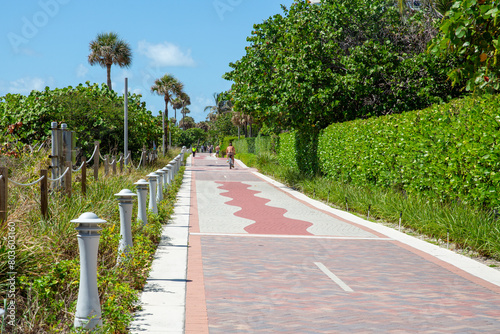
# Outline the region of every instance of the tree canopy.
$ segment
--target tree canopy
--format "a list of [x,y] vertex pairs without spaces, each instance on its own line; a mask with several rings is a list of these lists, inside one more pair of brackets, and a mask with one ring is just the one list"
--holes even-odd
[[500,28],[499,16],[500,12],[500,5],[498,0],[461,0],[454,3],[443,19],[440,29],[441,34],[435,39],[430,50],[435,54],[446,56],[450,53],[458,57],[460,61],[450,70],[449,76],[455,83],[467,80],[466,88],[470,91],[478,89],[482,91],[500,91],[500,65],[498,61]]
[[230,64],[232,70],[224,75],[225,79],[233,81],[231,92],[235,111],[253,116],[255,120],[277,130],[294,128],[313,132],[323,128],[334,122],[387,114],[422,108],[436,102],[445,101],[460,94],[458,87],[452,90],[446,76],[446,68],[453,61],[452,57],[437,59],[426,53],[427,44],[437,33],[422,11],[408,18],[402,18],[393,0],[327,0],[318,5],[313,5],[304,0],[299,0],[288,9],[282,5],[283,14],[277,14],[261,23],[254,25],[245,54],[240,60]]

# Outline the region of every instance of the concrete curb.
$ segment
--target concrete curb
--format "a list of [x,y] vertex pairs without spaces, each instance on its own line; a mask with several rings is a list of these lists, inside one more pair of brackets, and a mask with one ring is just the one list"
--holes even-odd
[[[173,215],[171,220],[163,229],[160,243],[156,252],[150,273],[140,299],[141,310],[134,315],[134,320],[130,327],[130,333],[161,333],[165,334],[176,333],[184,333],[185,315],[185,306],[187,271],[187,262],[189,227],[191,179],[191,172],[185,171],[182,185],[178,193]],[[187,165],[191,165],[191,156],[187,160]]]

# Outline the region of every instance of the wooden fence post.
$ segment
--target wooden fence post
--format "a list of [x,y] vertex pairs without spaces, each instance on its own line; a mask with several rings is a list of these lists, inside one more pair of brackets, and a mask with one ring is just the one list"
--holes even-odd
[[118,174],[117,173],[116,164],[116,156],[114,155],[112,156],[113,162],[112,166],[113,174],[114,175]]
[[97,145],[96,151],[94,157],[94,177],[95,181],[98,181],[99,162],[100,155],[99,148],[99,143],[100,142],[96,141],[94,143],[96,147]]
[[105,161],[104,162],[104,167],[105,165],[104,169],[105,169],[104,175],[107,176],[108,176],[109,170],[109,156],[107,153],[104,157]]
[[129,164],[128,168],[129,166],[128,173],[130,174],[132,170],[132,160],[131,151],[129,150],[127,154],[128,154],[129,158],[128,160]]
[[8,168],[6,167],[0,167],[0,175],[2,176],[0,179],[0,224],[5,224],[7,220],[8,212],[7,203],[9,202],[7,201],[8,195]]
[[44,219],[47,219],[48,215],[48,170],[46,169],[41,169],[40,172],[40,177],[44,177],[40,182],[40,192],[41,214]]
[[123,173],[123,168],[124,164],[123,153],[120,153],[120,173]]
[[71,194],[72,186],[71,184],[72,180],[72,162],[66,162],[66,167],[69,168],[65,176],[65,192],[68,197],[71,198]]
[[85,196],[86,194],[86,184],[87,172],[86,168],[87,166],[86,161],[86,157],[83,157],[82,160],[83,160],[82,163],[81,175],[82,179],[81,184],[81,190],[83,195]]

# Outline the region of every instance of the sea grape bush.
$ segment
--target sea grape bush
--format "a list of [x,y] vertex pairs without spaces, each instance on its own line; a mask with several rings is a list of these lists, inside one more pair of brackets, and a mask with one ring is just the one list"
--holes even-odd
[[[100,141],[101,151],[113,153],[123,152],[124,106],[123,96],[119,96],[105,85],[91,84],[87,82],[74,87],[58,88],[51,90],[48,86],[42,91],[33,90],[28,96],[17,94],[8,94],[0,98],[0,130],[4,139],[9,133],[12,137],[12,125],[21,124],[20,128],[15,128],[16,140],[25,144],[34,144],[46,140],[51,134],[50,124],[55,121],[68,124],[68,128],[77,134],[77,145],[85,152],[92,154],[94,141]],[[141,95],[129,93],[128,100],[129,149],[134,152],[141,149],[144,144],[151,146],[153,142],[159,143],[161,136],[161,120],[157,117],[153,117],[150,111],[146,109],[146,103],[141,101]]]
[[456,57],[452,55],[437,57],[425,52],[427,45],[437,31],[421,10],[407,19],[402,18],[392,0],[361,0],[341,1],[327,0],[318,5],[311,4],[305,0],[293,2],[289,8],[283,7],[283,14],[277,14],[256,25],[247,39],[249,43],[242,58],[230,64],[232,70],[224,75],[225,79],[232,81],[231,96],[236,111],[245,113],[274,133],[295,129],[305,133],[317,133],[334,122],[338,122],[421,109],[462,95],[460,82],[453,88],[447,78],[447,72],[456,65]]
[[342,123],[333,124],[322,132],[319,139],[318,156],[321,171],[329,177],[360,185],[370,184],[382,187],[388,187],[408,193],[425,193],[437,200],[445,202],[457,201],[479,207],[500,208],[500,95],[486,95],[481,97],[469,97],[441,105],[435,105],[427,109],[400,114]]

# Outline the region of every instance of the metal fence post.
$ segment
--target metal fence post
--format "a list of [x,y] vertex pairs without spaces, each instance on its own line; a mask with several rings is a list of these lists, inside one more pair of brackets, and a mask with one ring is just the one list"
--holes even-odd
[[6,222],[7,221],[8,211],[7,201],[8,197],[8,168],[6,167],[0,167],[0,224],[2,224]]
[[92,329],[96,326],[102,326],[101,310],[97,286],[97,262],[98,248],[101,228],[97,225],[106,222],[93,213],[87,212],[82,214],[79,218],[70,221],[79,225],[75,228],[78,232],[78,240],[80,255],[80,277],[79,290],[74,323],[77,328],[82,327],[86,329]]
[[[58,123],[56,122],[52,122],[51,125],[52,132],[51,145],[51,155],[49,156],[51,160],[51,166],[52,178],[57,180],[59,171],[58,160],[58,132],[59,130],[57,129]],[[57,188],[57,183],[59,182],[54,182],[53,184],[53,188]]]

